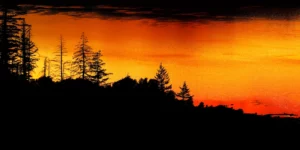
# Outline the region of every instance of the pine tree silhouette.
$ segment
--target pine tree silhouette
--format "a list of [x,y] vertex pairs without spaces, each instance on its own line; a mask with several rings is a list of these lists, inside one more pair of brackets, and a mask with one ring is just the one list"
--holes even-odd
[[185,81],[184,82],[182,87],[179,87],[181,91],[175,95],[180,98],[179,99],[179,100],[183,100],[183,101],[191,99],[193,96],[190,95],[190,90],[187,85]]
[[155,78],[158,82],[158,86],[159,90],[163,91],[164,92],[168,92],[172,89],[172,85],[168,85],[170,81],[170,80],[167,70],[166,71],[165,66],[164,68],[161,62],[159,68],[157,71]]
[[[37,66],[36,62],[40,59],[37,56],[38,49],[35,44],[31,39],[31,25],[25,24],[25,19],[23,20],[22,29],[22,63],[23,75],[25,80],[30,80],[31,76],[31,73]],[[27,25],[27,29],[26,27]]]
[[80,75],[82,79],[86,79],[87,73],[89,68],[88,67],[89,57],[90,53],[91,55],[92,49],[88,44],[87,46],[88,40],[84,33],[82,33],[81,38],[81,40],[77,46],[77,51],[74,52],[73,59],[74,59],[73,64],[74,70],[72,70],[74,74],[80,77]]
[[99,85],[105,83],[109,78],[107,77],[105,77],[113,73],[106,73],[106,69],[103,68],[103,67],[105,64],[101,58],[101,56],[103,56],[100,50],[97,52],[92,54],[92,57],[90,62],[89,63],[89,73],[88,75],[90,80],[95,83]]
[[0,71],[4,74],[3,78],[9,74],[13,75],[22,76],[24,80],[30,80],[31,75],[30,74],[36,66],[36,62],[38,59],[35,54],[38,50],[34,43],[31,40],[31,25],[25,23],[25,18],[18,17],[26,12],[22,8],[16,5],[10,4],[12,5],[6,4],[1,6],[0,7]]
[[0,36],[0,61],[1,73],[5,75],[14,71],[15,66],[19,65],[20,63],[21,62],[17,61],[20,44],[20,40],[19,33],[20,35],[20,30],[18,26],[18,21],[19,19],[17,17],[18,13],[12,6],[8,5],[4,5],[0,7]]

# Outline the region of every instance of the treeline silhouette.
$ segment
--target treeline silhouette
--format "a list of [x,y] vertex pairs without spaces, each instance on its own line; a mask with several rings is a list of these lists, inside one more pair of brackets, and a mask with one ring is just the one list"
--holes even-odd
[[193,99],[186,82],[183,83],[179,93],[175,93],[172,88],[167,70],[161,63],[155,76],[152,79],[144,78],[137,80],[127,76],[120,80],[112,83],[107,83],[110,74],[104,68],[105,64],[101,58],[102,54],[101,51],[94,52],[88,44],[87,38],[83,32],[79,43],[71,61],[65,61],[63,57],[66,53],[62,36],[60,42],[55,61],[57,66],[56,75],[50,75],[49,60],[45,59],[43,70],[43,76],[38,79],[32,79],[31,73],[36,68],[37,54],[38,50],[31,40],[31,26],[27,24],[24,18],[19,18],[18,15],[23,14],[22,10],[16,6],[3,5],[1,8],[0,45],[1,96],[0,97],[6,109],[10,114],[21,115],[31,115],[43,117],[55,116],[59,118],[74,118],[82,116],[95,119],[100,117],[105,118],[118,119],[131,117],[142,118],[151,115],[160,118],[160,123],[191,124],[198,126],[204,126],[208,128],[218,124],[236,126],[248,126],[266,128],[288,128],[299,129],[299,119],[291,118],[274,118],[269,115],[267,116],[244,113],[242,109],[237,110],[230,107],[221,105],[215,107],[205,105],[202,101],[198,106],[194,106]]

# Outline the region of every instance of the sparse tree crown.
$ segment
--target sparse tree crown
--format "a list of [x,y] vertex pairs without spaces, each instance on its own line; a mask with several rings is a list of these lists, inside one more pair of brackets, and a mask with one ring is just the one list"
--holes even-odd
[[100,50],[99,51],[92,54],[92,57],[90,62],[89,63],[89,77],[91,81],[98,84],[98,85],[106,82],[109,78],[106,77],[112,73],[106,73],[106,69],[103,68],[103,67],[105,64],[101,58],[101,56],[103,56]]
[[67,50],[66,52],[65,42],[62,36],[61,34],[59,43],[58,48],[58,50],[54,52],[54,53],[56,57],[54,61],[56,62],[56,68],[58,71],[56,72],[60,74],[58,75],[57,73],[57,77],[58,76],[60,81],[64,80],[65,72],[66,68],[65,66],[70,62],[66,61],[65,62],[64,56],[66,56]]
[[184,100],[182,101],[187,100],[188,100],[192,98],[193,96],[190,95],[190,91],[185,81],[184,82],[182,87],[179,87],[181,91],[175,95],[181,99],[179,100]]
[[167,70],[163,67],[162,63],[161,63],[158,70],[157,71],[155,78],[158,82],[158,87],[161,91],[166,92],[170,91],[172,89],[172,85],[168,85],[170,81],[170,80]]
[[74,52],[73,59],[73,67],[74,67],[72,71],[73,72],[75,76],[80,77],[80,75],[82,79],[86,79],[87,73],[88,73],[89,61],[90,61],[89,57],[92,51],[92,49],[88,44],[87,46],[88,40],[84,33],[82,33],[80,40],[80,41],[77,46],[77,50]]

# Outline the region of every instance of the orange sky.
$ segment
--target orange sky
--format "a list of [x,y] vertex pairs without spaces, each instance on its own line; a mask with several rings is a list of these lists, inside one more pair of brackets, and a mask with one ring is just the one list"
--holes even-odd
[[[33,40],[39,48],[41,56],[51,55],[57,49],[60,33],[64,37],[70,57],[73,52],[82,32],[85,32],[93,49],[102,51],[108,72],[112,72],[110,82],[120,79],[128,74],[134,78],[149,77],[154,77],[160,62],[167,68],[175,91],[177,92],[183,81],[186,81],[197,101],[203,101],[210,104],[223,103],[229,104],[233,103],[236,107],[241,107],[247,112],[270,113],[295,113],[300,114],[300,21],[282,21],[258,19],[253,19],[246,21],[220,22],[210,22],[203,24],[192,23],[188,24],[178,23],[159,23],[149,20],[121,20],[88,18],[80,19],[62,15],[50,16],[31,14],[26,16],[26,21],[33,26],[32,30]],[[38,78],[42,69],[42,58],[33,76]]]

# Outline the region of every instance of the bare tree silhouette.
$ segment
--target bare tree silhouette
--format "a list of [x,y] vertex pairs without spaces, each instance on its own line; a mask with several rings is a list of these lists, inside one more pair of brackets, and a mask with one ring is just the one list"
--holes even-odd
[[64,80],[64,63],[65,63],[64,59],[63,59],[66,53],[65,42],[62,36],[60,36],[60,43],[58,47],[59,47],[59,50],[53,53],[57,54],[56,55],[56,57],[58,57],[56,61],[58,64],[59,62],[58,68],[60,69],[58,69],[60,73],[60,81]]
[[52,67],[53,63],[52,62],[56,63],[56,61],[57,60],[53,59],[48,58],[47,61],[47,67],[48,73],[48,77],[55,78],[58,76],[56,74],[51,71],[54,71],[52,70],[57,68],[54,67],[53,69],[53,65]]
[[43,72],[43,76],[46,77],[47,77],[47,73],[48,63],[48,59],[46,56],[44,60]]
[[63,78],[64,76],[63,80],[67,79],[68,78],[72,78],[71,73],[72,61],[64,61],[63,64],[62,68],[63,70]]

